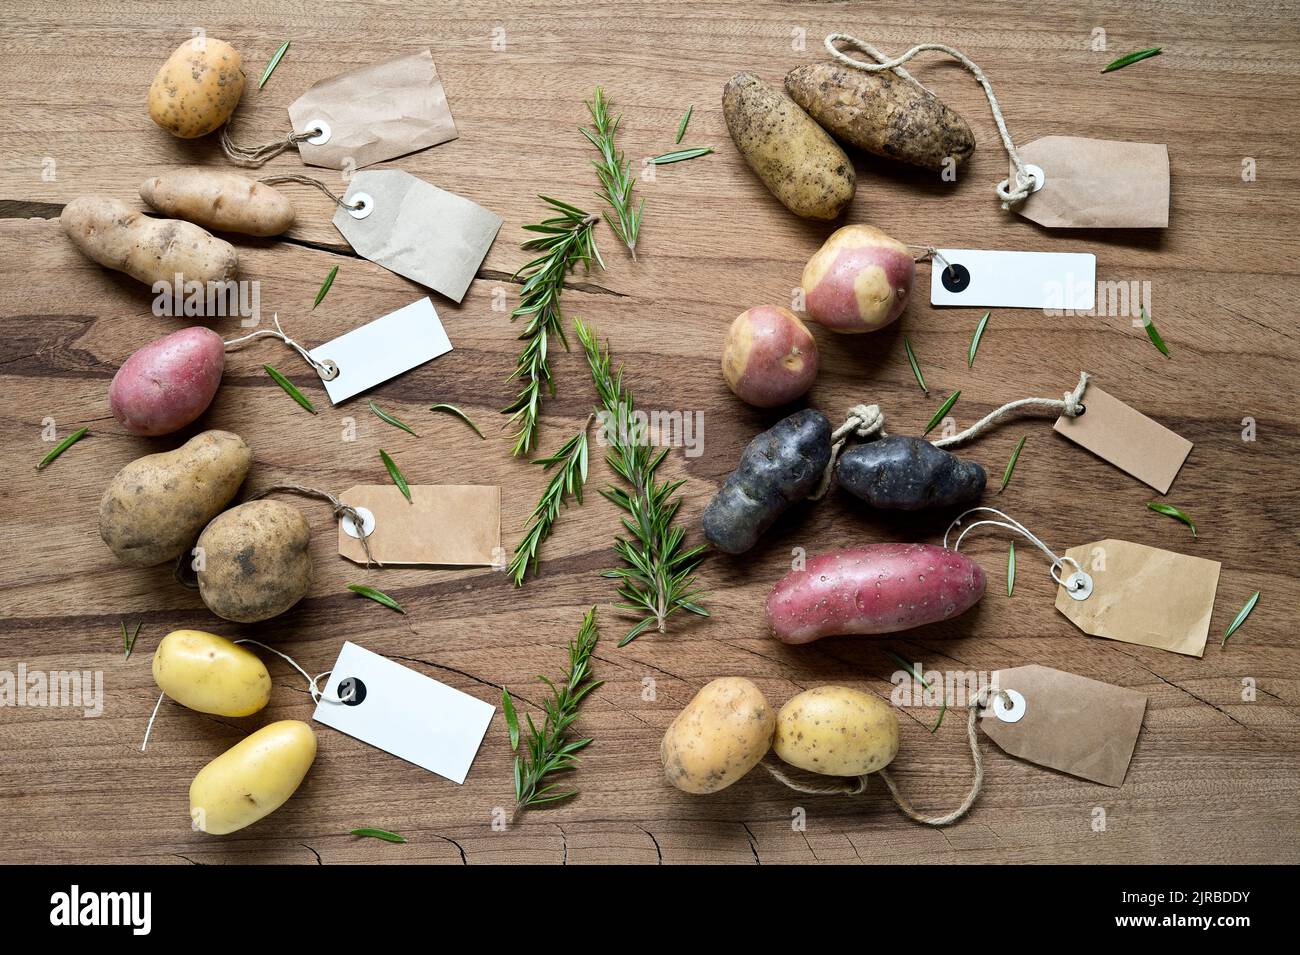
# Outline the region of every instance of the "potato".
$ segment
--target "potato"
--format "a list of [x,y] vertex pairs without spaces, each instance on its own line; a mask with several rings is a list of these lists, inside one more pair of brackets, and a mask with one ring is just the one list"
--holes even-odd
[[830,220],[837,218],[852,200],[855,190],[855,171],[844,150],[784,92],[768,85],[750,73],[735,74],[724,88],[723,101],[724,117],[731,137],[747,163],[773,195],[795,214],[803,217]]
[[315,734],[306,723],[296,720],[285,720],[269,724],[250,735],[203,767],[190,784],[190,815],[195,829],[214,835],[227,834],[245,828],[275,811],[293,795],[313,763],[317,749]]
[[778,712],[774,740],[774,751],[781,760],[800,769],[831,776],[859,776],[877,771],[888,765],[897,753],[899,741],[898,718],[890,706],[871,694],[840,686],[823,686],[806,690],[790,699]]
[[212,612],[225,619],[245,623],[265,620],[287,611],[305,595],[311,583],[312,564],[309,552],[310,532],[307,521],[297,507],[277,501],[255,500],[241,505],[219,515],[208,524],[199,537],[197,547],[201,551],[203,564],[197,575],[201,597]]
[[879,155],[937,171],[945,170],[945,160],[951,159],[951,169],[959,168],[975,149],[975,137],[964,120],[933,95],[890,71],[868,72],[833,64],[820,63],[799,67],[787,75],[784,86],[793,100],[838,140]]
[[986,487],[986,472],[978,463],[965,461],[920,437],[891,435],[874,441],[858,445],[840,455],[836,470],[836,483],[875,508],[907,511],[945,507],[968,502],[980,496]]
[[192,544],[196,536],[234,497],[247,474],[254,454],[239,436],[224,431],[203,431],[176,450],[143,456],[123,467],[110,483],[101,500],[99,510],[99,534],[120,561],[131,566],[151,566],[174,560]]
[[221,636],[197,630],[177,630],[169,633],[160,642],[153,658],[152,671],[156,684],[166,695],[182,705],[198,712],[231,717],[248,716],[264,708],[270,699],[271,681],[266,667],[257,655]]
[[732,785],[762,760],[770,747],[775,726],[775,717],[759,689],[748,679],[732,677],[712,680],[700,690],[668,727],[661,745],[661,758],[667,780],[678,789],[693,794],[713,793]]
[[818,370],[817,344],[810,331],[791,311],[780,307],[763,305],[751,308],[740,314],[730,326],[725,341],[722,362],[723,376],[732,392],[742,400],[757,407],[775,407],[792,401],[805,393],[811,387]]
[[140,187],[140,196],[151,207],[169,216],[195,223],[207,229],[266,237],[280,234],[291,226],[295,217],[295,210],[289,199],[271,186],[233,172],[188,167],[145,180]]
[[839,333],[860,333],[878,330],[895,321],[902,313],[910,296],[915,276],[914,256],[907,246],[872,226],[851,224],[834,232],[806,264],[801,281],[807,314],[811,320]]
[[713,546],[727,554],[740,554],[752,548],[763,533],[792,505],[806,499],[818,486],[831,455],[831,423],[822,413],[806,408],[787,417],[753,439],[743,453],[740,463],[706,507],[702,517],[704,535]]
[[189,139],[203,136],[217,129],[228,120],[242,96],[245,83],[240,54],[226,41],[197,35],[177,48],[159,70],[149,88],[148,105],[150,117],[156,124],[179,138]]
[[892,633],[948,619],[967,611],[984,595],[986,582],[982,568],[964,555],[938,546],[925,544],[883,543],[830,552],[808,559],[805,569],[790,572],[774,586],[766,602],[766,616],[773,634],[785,643],[800,644],[835,635]]
[[205,286],[209,283],[230,281],[238,276],[238,259],[234,247],[192,223],[170,219],[151,219],[116,199],[99,196],[81,196],[67,203],[60,216],[60,224],[75,246],[86,256],[102,266],[124,272],[137,280],[152,286],[162,282],[172,290],[179,274],[182,283],[197,282]]
[[121,366],[111,382],[108,394],[110,410],[123,428],[132,434],[154,436],[169,434],[191,423],[205,411],[213,399],[220,384],[224,367],[225,347],[221,337],[206,327],[191,327],[173,333],[144,346],[132,354]]

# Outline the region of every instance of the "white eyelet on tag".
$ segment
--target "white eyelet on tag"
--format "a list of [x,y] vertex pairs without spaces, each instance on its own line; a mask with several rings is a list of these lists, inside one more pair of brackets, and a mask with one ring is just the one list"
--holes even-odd
[[[374,514],[368,509],[364,507],[356,507],[356,511],[362,521],[362,529],[366,538],[372,534],[376,525]],[[345,533],[354,538],[360,539],[360,535],[351,516],[346,514],[339,520]]]
[[356,219],[364,219],[373,211],[374,205],[374,200],[368,193],[362,192],[357,192],[350,197],[350,202],[356,207],[346,209],[349,215]]
[[1007,707],[1006,700],[1001,693],[993,693],[991,700],[991,707],[996,718],[1001,722],[1014,723],[1022,719],[1026,711],[1026,702],[1022,694],[1014,690],[1004,690],[1006,697],[1010,698],[1011,706]]
[[1025,170],[1033,179],[1033,183],[1030,191],[1031,193],[1039,191],[1043,186],[1045,182],[1045,174],[1040,166],[1033,164],[1025,164]]
[[336,363],[328,359],[320,360],[320,367],[317,372],[323,381],[330,381],[338,377],[339,373],[339,369]]
[[315,119],[308,122],[306,126],[306,131],[315,131],[315,135],[306,139],[307,142],[313,145],[322,145],[328,142],[331,137],[332,132],[328,123],[322,119]]
[[1088,599],[1093,591],[1093,579],[1085,572],[1079,570],[1067,577],[1063,584],[1069,596],[1076,601],[1082,601]]

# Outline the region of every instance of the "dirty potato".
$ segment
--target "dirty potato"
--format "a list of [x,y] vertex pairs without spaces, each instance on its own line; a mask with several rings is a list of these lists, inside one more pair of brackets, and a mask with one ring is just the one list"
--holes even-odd
[[196,545],[202,556],[202,568],[197,571],[200,595],[210,610],[224,619],[244,623],[265,620],[285,612],[305,595],[310,585],[313,565],[309,554],[310,532],[306,519],[296,507],[278,501],[257,500],[243,504],[217,516],[202,532]]
[[228,120],[242,96],[245,84],[240,55],[228,42],[205,36],[197,36],[182,44],[160,68],[149,89],[148,106],[150,117],[156,124],[179,138],[189,139],[203,136],[218,128]]

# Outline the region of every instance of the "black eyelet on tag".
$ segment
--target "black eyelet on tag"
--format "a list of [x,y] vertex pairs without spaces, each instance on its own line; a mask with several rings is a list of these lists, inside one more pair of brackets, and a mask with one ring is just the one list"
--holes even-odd
[[965,290],[970,284],[971,278],[968,269],[959,263],[951,263],[941,272],[941,282],[945,289],[952,293],[959,293]]
[[363,702],[366,697],[367,691],[364,682],[358,678],[348,677],[339,681],[337,689],[338,696],[341,702],[349,706],[356,706]]

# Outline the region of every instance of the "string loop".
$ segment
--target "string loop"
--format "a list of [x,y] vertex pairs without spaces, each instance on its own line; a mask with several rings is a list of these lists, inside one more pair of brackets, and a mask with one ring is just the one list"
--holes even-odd
[[1073,565],[1076,574],[1083,570],[1074,558],[1067,556],[1059,556],[1025,526],[1004,512],[992,507],[982,506],[969,509],[954,519],[945,532],[943,540],[943,547],[948,550],[948,539],[954,528],[961,526],[963,519],[976,512],[985,512],[994,514],[1003,520],[983,519],[972,523],[966,526],[957,537],[951,550],[959,552],[962,541],[969,532],[980,526],[994,526],[1009,530],[1022,536],[1043,552],[1051,561],[1050,574],[1059,586],[1068,586],[1061,574],[1066,563]]
[[281,139],[256,146],[245,146],[234,143],[230,137],[230,125],[228,121],[221,129],[219,140],[223,152],[236,164],[247,167],[255,167],[260,166],[281,153],[303,141],[311,138],[318,133],[313,129],[302,133],[292,132]]
[[316,359],[302,346],[284,333],[276,312],[273,316],[275,330],[261,329],[240,337],[222,342],[229,349],[260,337],[270,337],[279,339],[292,348],[307,362],[314,368],[322,379],[328,381],[332,380],[340,373],[337,364],[331,361],[321,361]]

